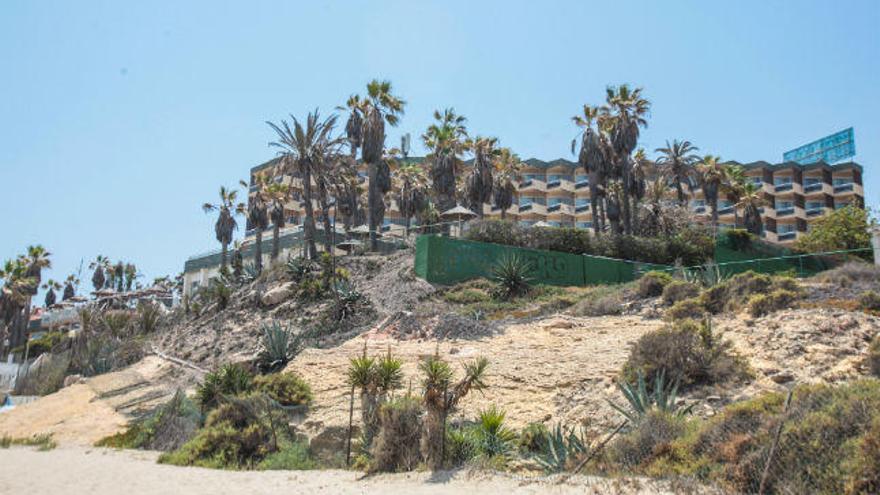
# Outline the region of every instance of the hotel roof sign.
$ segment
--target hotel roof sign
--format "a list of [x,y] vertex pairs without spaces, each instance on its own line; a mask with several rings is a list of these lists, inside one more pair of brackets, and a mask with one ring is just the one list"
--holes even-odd
[[849,158],[853,157],[855,153],[854,131],[851,127],[842,131],[835,133],[794,149],[788,151],[783,154],[783,162],[793,161],[803,165],[823,161],[830,164]]

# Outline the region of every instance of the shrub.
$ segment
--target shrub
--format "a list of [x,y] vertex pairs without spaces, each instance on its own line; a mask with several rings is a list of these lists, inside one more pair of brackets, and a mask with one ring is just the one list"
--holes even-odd
[[641,421],[628,432],[616,440],[611,446],[609,454],[612,461],[626,468],[632,469],[648,462],[667,445],[682,435],[686,430],[686,423],[683,417],[657,409],[651,409],[644,416]]
[[262,334],[261,344],[262,348],[257,359],[257,365],[261,372],[273,372],[284,368],[304,347],[302,336],[294,334],[290,327],[282,327],[278,321],[273,321],[269,324],[261,325]]
[[721,383],[733,379],[743,378],[747,376],[747,368],[742,359],[733,352],[729,341],[718,341],[712,330],[709,322],[698,323],[692,320],[682,320],[646,334],[636,341],[623,368],[623,379],[631,383],[636,382],[639,373],[643,373],[648,385],[655,383],[658,374],[663,373],[668,379],[680,381],[682,387],[686,388],[695,385]]
[[547,427],[542,423],[530,423],[520,432],[518,444],[520,451],[533,454],[542,451],[546,441],[545,437],[549,434]]
[[257,376],[254,380],[253,385],[256,390],[265,394],[274,401],[283,406],[301,406],[308,405],[313,398],[311,390],[308,384],[296,374],[292,373],[279,373]]
[[670,321],[675,321],[685,319],[701,319],[705,316],[706,312],[705,308],[699,298],[693,297],[676,302],[668,309],[667,309],[664,315],[665,318]]
[[662,298],[663,304],[670,306],[680,301],[698,296],[700,292],[699,286],[693,283],[684,281],[673,281],[665,286],[662,292]]
[[317,463],[311,456],[306,442],[296,441],[279,446],[279,450],[268,455],[256,465],[259,470],[312,470],[318,467]]
[[[849,205],[843,208],[837,209],[827,215],[820,217],[812,224],[809,232],[797,239],[796,248],[800,251],[809,253],[866,248],[871,248],[871,234],[867,231],[870,221],[868,211],[853,205]],[[871,259],[871,251],[857,254],[870,262]]]
[[230,301],[232,293],[232,287],[224,280],[220,277],[217,277],[210,280],[207,286],[202,290],[202,294],[207,301],[211,303],[215,303],[220,310],[226,309]]
[[792,291],[784,289],[778,289],[768,294],[758,294],[754,295],[749,299],[748,304],[749,314],[753,317],[758,317],[763,316],[775,311],[788,308],[797,298],[798,294]]
[[638,287],[638,295],[643,298],[654,297],[662,295],[665,287],[673,281],[672,277],[669,273],[656,271],[650,271],[642,276],[639,280]]
[[526,295],[529,291],[531,285],[533,268],[532,264],[524,258],[515,254],[503,256],[493,268],[492,272],[494,281],[497,283],[497,287],[493,295],[497,298],[503,300],[508,300],[515,297]]
[[201,384],[197,387],[196,394],[197,401],[204,410],[216,407],[223,396],[233,396],[252,391],[253,385],[253,378],[250,372],[238,364],[225,364],[218,370],[207,374]]
[[755,236],[745,229],[728,229],[725,233],[728,241],[735,251],[747,251],[751,246]]
[[822,272],[816,276],[818,280],[822,282],[835,284],[842,287],[848,287],[856,283],[876,283],[880,278],[880,266],[875,265],[861,261],[850,261],[838,267]]
[[879,378],[880,378],[880,333],[873,338],[868,350],[866,361],[867,366],[870,373]]
[[419,442],[421,434],[421,404],[417,398],[410,396],[405,396],[383,404],[379,407],[378,414],[379,429],[370,449],[372,460],[370,471],[377,472],[386,472],[407,471],[415,469],[421,460],[419,448]]
[[352,283],[347,280],[338,280],[334,285],[334,289],[336,293],[336,298],[332,310],[332,319],[337,322],[343,321],[353,317],[364,303],[365,299]]
[[477,449],[475,445],[473,433],[473,426],[469,424],[467,425],[451,425],[447,428],[445,450],[445,462],[448,467],[457,467],[475,458],[477,454]]
[[136,318],[138,329],[141,333],[146,335],[154,333],[161,326],[163,319],[163,313],[158,303],[146,302],[139,302],[136,311]]
[[571,311],[575,316],[596,316],[617,315],[622,313],[626,302],[626,297],[630,289],[628,285],[615,285],[611,286],[598,286],[589,291],[585,297],[575,304]]
[[30,437],[15,438],[8,436],[4,436],[0,437],[0,448],[6,449],[12,446],[25,446],[38,447],[37,451],[47,451],[52,450],[57,447],[57,443],[53,439],[52,434],[36,434]]
[[116,448],[144,449],[168,452],[179,448],[194,436],[201,422],[201,415],[196,405],[184,394],[182,390],[178,390],[171,400],[157,408],[154,412],[145,419],[131,424],[125,431],[105,438],[97,442],[96,446]]
[[515,433],[504,425],[505,413],[497,409],[493,404],[487,409],[481,411],[473,432],[474,438],[474,443],[478,454],[485,457],[507,456],[513,449],[514,442],[516,438]]
[[722,283],[706,289],[700,296],[702,304],[710,313],[716,314],[726,311],[735,311],[748,304],[752,296],[769,294],[777,290],[782,290],[794,293],[798,295],[801,290],[796,279],[784,276],[761,274],[751,271],[747,271],[735,275]]
[[877,292],[871,291],[864,291],[859,298],[859,303],[861,308],[865,310],[872,311],[880,311],[880,296]]

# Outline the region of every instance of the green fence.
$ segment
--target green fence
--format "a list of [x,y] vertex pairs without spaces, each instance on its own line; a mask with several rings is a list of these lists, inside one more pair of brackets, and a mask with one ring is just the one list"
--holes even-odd
[[435,235],[421,235],[416,241],[415,273],[431,283],[450,284],[478,277],[490,277],[497,262],[505,256],[516,255],[528,261],[533,267],[533,276],[536,283],[564,286],[581,286],[602,283],[620,283],[634,280],[646,271],[670,267],[602,257],[521,248],[510,246],[457,239]]
[[763,273],[793,272],[799,276],[810,276],[838,265],[853,256],[871,252],[870,248],[819,253],[797,253],[787,248],[760,241],[753,241],[745,246],[737,247],[727,235],[719,235],[716,242],[714,261],[723,274],[730,275],[750,270]]

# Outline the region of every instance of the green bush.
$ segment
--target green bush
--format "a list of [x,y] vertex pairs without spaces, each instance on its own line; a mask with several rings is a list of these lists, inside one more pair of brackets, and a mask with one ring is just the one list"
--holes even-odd
[[278,373],[258,376],[254,379],[253,384],[254,389],[265,394],[270,398],[283,406],[302,406],[307,405],[311,402],[313,397],[309,385],[295,373],[290,372],[288,373]]
[[629,285],[613,285],[611,286],[596,286],[591,290],[579,301],[572,307],[571,312],[577,316],[598,316],[617,315],[623,312],[624,305],[627,301],[627,295],[631,290]]
[[880,278],[880,266],[875,265],[868,262],[860,261],[850,261],[838,267],[820,273],[815,277],[821,282],[836,284],[842,287],[848,287],[856,283],[876,283]]
[[172,398],[143,420],[134,422],[124,431],[97,441],[96,446],[124,449],[143,449],[167,452],[179,448],[194,436],[202,420],[198,407],[179,389]]
[[632,469],[649,462],[656,453],[661,452],[672,442],[684,434],[687,429],[686,419],[682,416],[659,410],[653,409],[648,411],[639,423],[612,443],[609,450],[609,456],[614,463],[627,469]]
[[545,438],[549,431],[543,423],[530,423],[520,432],[518,444],[520,451],[533,454],[541,452],[545,444]]
[[676,302],[664,313],[664,318],[670,321],[674,321],[686,319],[701,319],[707,314],[700,298],[694,297],[693,297]]
[[757,317],[764,316],[772,312],[788,308],[798,297],[798,293],[785,289],[777,289],[768,294],[757,294],[750,297],[748,303],[748,308],[749,314],[753,317]]
[[741,251],[745,251],[750,248],[755,238],[756,237],[745,229],[728,229],[725,233],[727,239],[734,250]]
[[649,385],[655,382],[657,374],[662,373],[670,380],[678,380],[683,388],[699,385],[721,383],[731,380],[742,379],[748,376],[747,366],[740,356],[735,354],[729,341],[719,341],[708,322],[699,323],[693,320],[681,320],[644,335],[634,344],[622,371],[623,379],[631,383],[637,382],[639,373],[643,374]]
[[880,296],[877,292],[871,291],[864,291],[859,298],[859,303],[861,308],[865,310],[872,311],[880,311]]
[[318,464],[311,456],[306,442],[289,442],[279,446],[279,450],[269,454],[257,464],[257,468],[261,470],[310,470],[318,468]]
[[[797,239],[796,247],[799,251],[807,253],[824,252],[841,250],[864,249],[871,247],[871,235],[868,230],[870,220],[868,211],[853,205],[849,205],[820,217],[812,223],[810,231]],[[868,250],[857,255],[869,261],[872,259],[872,253]]]
[[493,405],[486,409],[481,411],[477,423],[474,428],[474,443],[478,454],[485,457],[507,456],[513,449],[516,438],[516,434],[504,425],[505,418],[506,414]]
[[253,389],[253,375],[239,364],[225,364],[218,370],[207,374],[201,384],[196,389],[196,400],[205,411],[217,406],[223,396],[233,396],[249,392]]
[[662,295],[665,287],[674,281],[672,277],[668,272],[650,271],[642,276],[639,280],[638,285],[638,295],[643,298],[654,297]]
[[718,314],[727,311],[736,311],[743,307],[748,307],[751,297],[757,295],[767,295],[777,290],[781,290],[793,293],[797,296],[801,291],[796,279],[784,276],[761,274],[751,271],[747,271],[735,275],[729,279],[705,290],[701,295],[701,302],[709,313]]
[[699,286],[693,283],[684,281],[673,281],[665,286],[662,292],[662,300],[664,305],[670,306],[680,301],[698,296],[700,294],[700,290]]

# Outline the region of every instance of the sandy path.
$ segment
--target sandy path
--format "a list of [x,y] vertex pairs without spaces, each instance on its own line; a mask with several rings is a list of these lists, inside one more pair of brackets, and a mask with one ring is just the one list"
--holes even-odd
[[155,463],[156,453],[139,451],[119,451],[70,447],[63,447],[49,452],[39,452],[26,448],[0,449],[0,493],[10,493],[84,495],[158,495],[179,494],[194,495],[243,494],[252,495],[288,493],[364,494],[381,493],[433,494],[446,493],[515,494],[622,493],[671,493],[675,492],[663,483],[641,480],[607,480],[595,478],[577,477],[563,484],[490,473],[411,473],[375,476],[363,479],[362,473],[335,470],[327,471],[308,471],[236,472],[160,465]]

